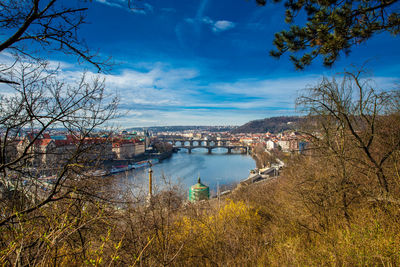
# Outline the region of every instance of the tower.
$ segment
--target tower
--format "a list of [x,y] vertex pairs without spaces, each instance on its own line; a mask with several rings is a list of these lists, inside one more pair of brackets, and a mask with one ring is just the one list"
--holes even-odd
[[148,197],[151,198],[152,196],[152,180],[153,172],[151,168],[151,165],[148,172],[149,174],[149,188]]

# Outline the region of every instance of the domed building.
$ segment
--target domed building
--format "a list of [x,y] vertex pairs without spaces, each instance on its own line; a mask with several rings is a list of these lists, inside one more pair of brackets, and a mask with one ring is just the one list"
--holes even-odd
[[190,187],[189,194],[189,200],[190,202],[194,202],[202,200],[208,200],[210,195],[209,187],[201,183],[201,180],[199,175],[197,184],[194,185]]

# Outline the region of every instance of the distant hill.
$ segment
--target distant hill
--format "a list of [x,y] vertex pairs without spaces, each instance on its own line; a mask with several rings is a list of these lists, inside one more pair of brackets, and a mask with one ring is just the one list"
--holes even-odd
[[277,133],[287,130],[295,130],[298,126],[300,122],[304,120],[304,117],[292,116],[283,116],[279,117],[274,117],[251,121],[237,128],[232,130],[231,133],[262,133],[266,132]]
[[147,130],[153,132],[180,132],[189,130],[200,131],[221,132],[225,131],[228,132],[238,127],[239,126],[154,126],[152,127],[136,127],[125,129],[128,131],[140,131]]

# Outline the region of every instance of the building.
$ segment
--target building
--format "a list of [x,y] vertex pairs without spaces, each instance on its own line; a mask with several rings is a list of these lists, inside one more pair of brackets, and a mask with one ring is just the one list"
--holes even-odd
[[189,194],[189,200],[190,202],[194,202],[202,200],[208,200],[210,196],[209,189],[209,187],[201,183],[201,180],[199,176],[198,179],[198,183],[190,187]]
[[289,152],[290,150],[290,141],[288,140],[282,139],[278,141],[278,144],[281,150],[281,151],[285,152]]
[[142,142],[137,140],[131,139],[130,140],[124,139],[116,139],[118,140],[113,140],[112,147],[112,152],[116,154],[115,155],[117,159],[130,159],[136,156],[143,154],[145,151],[145,142]]
[[43,134],[37,137],[33,133],[29,134],[17,144],[17,151],[19,155],[25,154],[29,159],[33,166],[49,166],[54,167],[65,163],[70,159],[78,154],[80,159],[90,161],[112,159],[114,156],[112,152],[112,147],[111,142],[104,138],[87,138],[81,139],[73,135],[64,135],[63,139],[59,136],[54,139],[48,134]]
[[278,144],[270,139],[271,140],[269,140],[265,143],[266,145],[266,149],[270,151],[271,150],[278,149]]

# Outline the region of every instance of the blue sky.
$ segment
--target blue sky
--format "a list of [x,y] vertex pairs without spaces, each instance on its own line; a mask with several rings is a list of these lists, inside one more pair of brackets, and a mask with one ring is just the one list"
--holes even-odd
[[[305,71],[296,71],[286,55],[278,60],[270,57],[268,53],[272,46],[273,34],[278,31],[287,27],[283,22],[284,11],[281,5],[270,4],[265,7],[258,7],[253,0],[144,0],[135,2],[136,9],[128,9],[127,0],[94,0],[88,4],[87,24],[82,27],[80,34],[91,48],[98,51],[102,57],[112,56],[115,63],[114,69],[105,75],[108,90],[119,95],[121,100],[120,109],[124,116],[115,122],[122,127],[165,125],[240,125],[251,120],[274,116],[295,114],[294,101],[299,91],[309,85],[315,84],[323,75],[332,76],[352,64],[360,65],[366,62],[378,84],[386,88],[390,87],[397,79],[400,68],[400,38],[382,34],[355,48],[348,57],[344,56],[330,69],[322,67],[321,61],[317,61]],[[65,75],[78,75],[83,68],[69,58],[62,56],[53,56],[52,60],[61,62]]]

